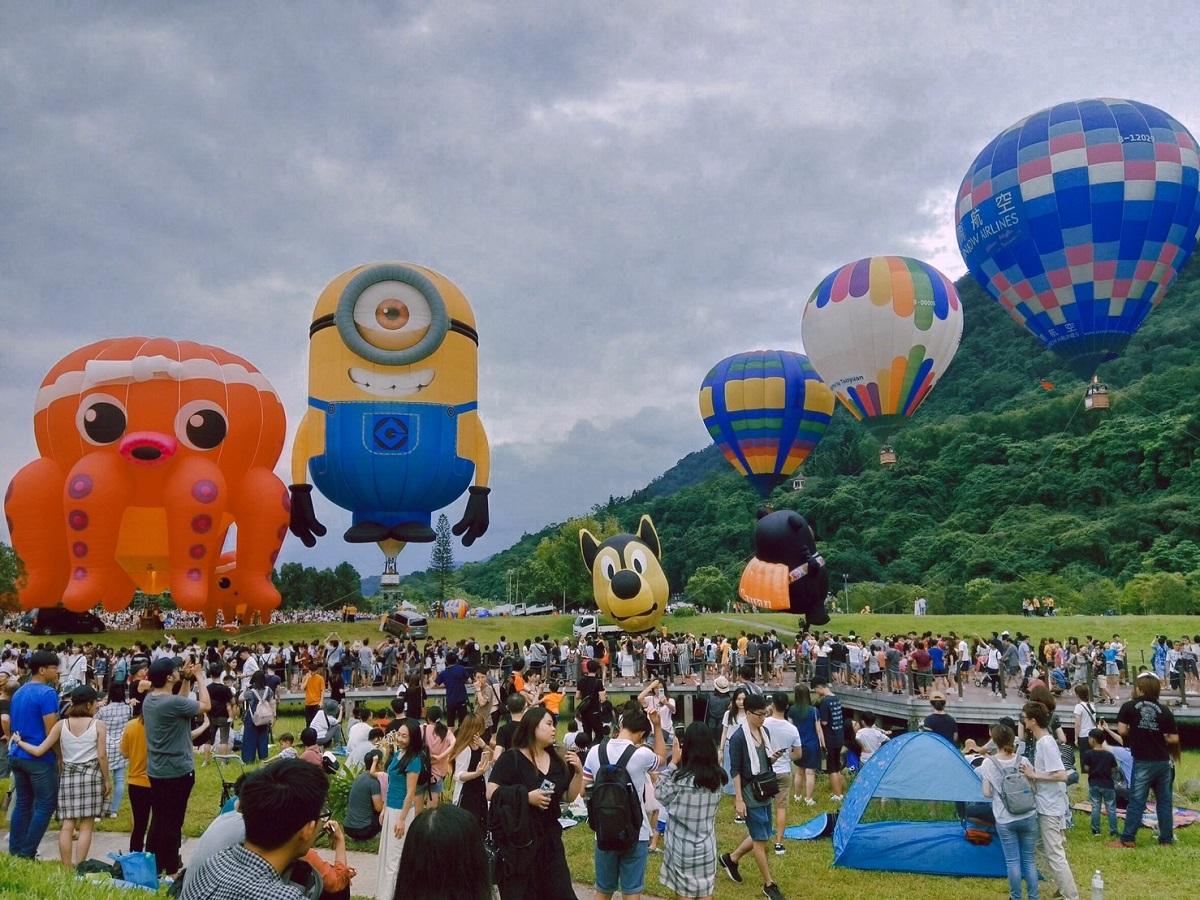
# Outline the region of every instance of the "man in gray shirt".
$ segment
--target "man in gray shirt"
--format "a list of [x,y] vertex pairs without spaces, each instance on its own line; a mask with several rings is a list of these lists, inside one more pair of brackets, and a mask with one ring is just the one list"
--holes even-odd
[[[161,657],[151,664],[148,676],[153,688],[144,700],[142,713],[147,739],[147,773],[150,781],[151,821],[145,849],[155,854],[159,873],[174,874],[181,868],[180,849],[184,816],[195,779],[191,727],[191,719],[210,710],[210,699],[198,664],[192,663],[180,670],[174,657]],[[189,684],[195,684],[199,699],[191,699]]]

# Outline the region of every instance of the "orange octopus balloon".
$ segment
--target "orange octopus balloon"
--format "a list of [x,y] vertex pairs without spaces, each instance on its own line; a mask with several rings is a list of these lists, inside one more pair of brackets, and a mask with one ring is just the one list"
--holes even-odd
[[289,523],[289,493],[272,470],[282,450],[287,425],[282,405],[267,379],[247,361],[219,348],[186,341],[132,337],[107,340],[73,351],[50,370],[38,394],[33,425],[40,457],[17,472],[4,503],[14,549],[27,570],[18,594],[23,608],[62,605],[79,612],[100,604],[112,612],[128,606],[136,587],[153,596],[168,589],[179,608],[211,614],[229,601],[212,593],[228,527],[237,524],[238,603],[266,615],[281,602],[270,575]]

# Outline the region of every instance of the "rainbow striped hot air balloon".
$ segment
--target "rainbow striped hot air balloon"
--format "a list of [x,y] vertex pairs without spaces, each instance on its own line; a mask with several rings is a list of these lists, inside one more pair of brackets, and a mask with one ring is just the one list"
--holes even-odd
[[764,498],[803,464],[823,436],[834,410],[833,395],[804,355],[790,351],[772,350],[747,352],[728,357],[714,366],[703,380],[699,395],[699,407],[705,426],[727,460]]
[[1196,141],[1184,126],[1158,108],[1130,100],[1096,99],[1060,104],[1037,113],[1003,131],[984,148],[969,168],[958,193],[956,217],[959,248],[973,276],[1010,314],[1084,379],[1092,378],[1099,364],[1117,357],[1150,310],[1157,306],[1194,249],[1200,224],[1200,174]]
[[829,274],[810,296],[803,313],[802,332],[805,348],[815,368],[851,414],[882,440],[901,426],[918,408],[952,360],[960,342],[963,326],[962,306],[952,282],[938,270],[919,260],[898,256],[876,256],[849,263]]

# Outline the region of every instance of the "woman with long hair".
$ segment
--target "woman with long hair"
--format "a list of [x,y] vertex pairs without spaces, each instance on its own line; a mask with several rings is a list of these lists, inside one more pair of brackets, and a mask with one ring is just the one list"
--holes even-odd
[[[492,894],[482,831],[467,812],[451,805],[435,809],[426,810],[414,820],[404,847],[394,888],[393,900],[491,900]],[[453,864],[453,874],[448,878],[447,863]]]
[[554,746],[556,731],[549,710],[536,705],[525,713],[514,732],[511,748],[503,753],[492,769],[486,792],[489,803],[495,803],[497,792],[524,794],[531,809],[533,847],[532,863],[513,873],[501,866],[498,880],[502,900],[518,900],[535,897],[541,900],[574,900],[575,895],[562,841],[562,830],[559,820],[562,801],[571,802],[581,793],[583,782],[583,766],[578,756],[570,750],[561,755]]
[[[725,788],[725,793],[732,795],[733,791],[732,787],[731,762],[729,750],[729,741],[734,732],[746,721],[744,706],[747,692],[743,687],[734,692],[733,698],[722,720],[722,727],[719,745],[719,757],[723,762],[724,769],[730,776]],[[735,822],[740,823],[740,817],[735,817]]]
[[459,728],[449,757],[454,763],[454,783],[452,802],[474,815],[482,830],[487,830],[487,820],[486,777],[492,765],[492,750],[484,739],[488,726],[488,720],[479,711],[468,715]]
[[454,758],[451,751],[455,742],[454,732],[442,721],[442,709],[436,706],[428,708],[427,721],[422,727],[422,741],[428,752],[431,768],[427,789],[428,803],[435,808],[440,802],[444,781],[449,773],[451,762]]
[[121,740],[126,727],[132,716],[129,705],[125,701],[125,684],[114,681],[108,685],[106,703],[97,710],[96,717],[105,726],[107,756],[114,787],[106,814],[108,818],[116,818],[124,795],[127,761],[120,751]]
[[1038,833],[1038,821],[1035,809],[1019,814],[1010,813],[1002,798],[1002,787],[1005,775],[1033,768],[1024,757],[1018,757],[1015,752],[1015,735],[1007,725],[999,724],[991,727],[990,736],[997,749],[995,757],[986,757],[978,770],[981,778],[983,795],[991,800],[998,834],[1005,859],[1010,890],[1010,899],[1021,900],[1023,879],[1030,899],[1035,900],[1039,897],[1038,873],[1035,858]]
[[729,778],[718,762],[717,749],[711,733],[703,723],[693,721],[673,748],[672,764],[675,768],[673,774],[661,778],[656,789],[658,802],[668,813],[670,826],[666,833],[664,858],[659,875],[660,883],[673,892],[677,898],[711,898],[714,892],[717,860],[715,820],[723,786]]
[[423,800],[418,788],[423,753],[422,730],[418,722],[410,718],[404,720],[384,744],[388,755],[386,766],[388,781],[378,855],[379,860],[376,893],[377,900],[389,900],[393,895],[407,828],[422,808]]
[[419,720],[424,716],[424,706],[427,694],[420,675],[414,674],[408,678],[406,691],[404,692],[405,712],[408,718]]
[[261,705],[273,706],[275,702],[275,694],[266,684],[264,671],[260,669],[251,674],[248,686],[243,695],[243,736],[242,757],[243,763],[252,763],[257,759],[265,761],[269,754],[269,737],[271,728],[270,724],[256,725],[253,720],[254,711]]
[[794,690],[794,703],[788,708],[788,718],[798,730],[802,746],[801,758],[795,762],[796,769],[793,775],[793,799],[797,801],[801,799],[801,787],[803,782],[803,802],[810,807],[815,805],[814,794],[816,773],[824,756],[823,749],[824,736],[822,730],[819,726],[817,708],[812,702],[810,688],[804,684],[798,684]]

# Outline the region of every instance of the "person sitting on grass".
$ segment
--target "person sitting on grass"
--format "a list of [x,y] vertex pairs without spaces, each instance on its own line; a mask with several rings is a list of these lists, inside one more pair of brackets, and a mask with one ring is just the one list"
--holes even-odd
[[279,735],[278,742],[280,748],[277,754],[271,760],[294,759],[298,758],[298,753],[294,746],[295,740],[295,736],[289,732],[285,732]]
[[310,726],[301,731],[300,739],[304,749],[300,754],[299,758],[304,761],[323,768],[323,760],[322,751],[317,742],[317,731]]
[[[237,900],[249,896],[271,900],[305,900],[309,895],[300,883],[309,883],[309,867],[317,873],[322,885],[321,900],[349,900],[351,879],[358,873],[348,866],[344,832],[324,807],[329,785],[326,776],[298,759],[273,762],[247,774],[241,783],[236,810],[216,818],[201,837],[183,877],[182,900]],[[322,829],[329,831],[336,859],[330,865],[312,847]]]

